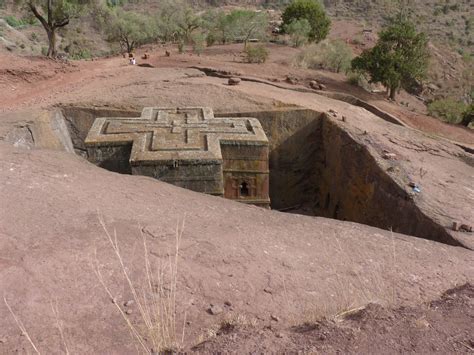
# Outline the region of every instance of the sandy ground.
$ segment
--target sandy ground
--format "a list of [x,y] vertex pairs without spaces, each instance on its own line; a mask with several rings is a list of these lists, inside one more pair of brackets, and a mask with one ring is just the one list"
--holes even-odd
[[[416,305],[435,299],[445,290],[474,279],[474,255],[472,251],[393,233],[353,223],[275,212],[181,189],[146,177],[126,176],[108,172],[67,153],[44,150],[21,150],[0,143],[0,199],[0,286],[11,309],[22,322],[38,348],[46,354],[63,347],[57,324],[58,318],[70,353],[128,353],[135,348],[127,327],[94,271],[99,269],[113,297],[124,310],[133,310],[125,316],[140,330],[144,331],[137,302],[126,307],[122,304],[133,298],[114,252],[99,223],[100,215],[111,234],[115,234],[124,263],[139,291],[149,297],[144,278],[145,271],[143,241],[145,235],[148,250],[145,254],[152,264],[168,265],[168,257],[175,255],[177,224],[185,223],[179,247],[176,305],[176,338],[179,344],[185,323],[184,348],[192,347],[213,336],[225,319],[235,317],[242,324],[251,324],[262,330],[277,316],[282,327],[298,326],[372,302],[394,305]],[[0,307],[0,353],[32,351],[27,339],[22,334],[4,303]],[[216,315],[207,313],[211,303],[219,307]],[[51,302],[58,307],[58,316],[52,311]],[[280,349],[276,344],[270,351]]]
[[[169,257],[175,255],[177,223],[186,222],[179,249],[176,303],[176,343],[183,349],[208,352],[223,349],[231,351],[286,351],[355,352],[354,344],[367,353],[370,343],[362,337],[377,334],[379,353],[393,350],[396,338],[401,352],[427,351],[443,353],[467,351],[472,347],[472,286],[466,286],[451,303],[442,292],[474,280],[474,255],[471,250],[449,246],[353,223],[269,211],[187,191],[145,177],[125,176],[104,171],[71,154],[47,150],[18,150],[0,141],[0,287],[7,301],[0,304],[0,353],[33,352],[27,336],[19,330],[6,304],[24,325],[29,336],[44,354],[68,350],[72,353],[128,353],[136,351],[136,344],[115,305],[128,312],[123,316],[142,333],[145,329],[137,302],[124,307],[124,303],[134,298],[123,276],[123,272],[99,222],[99,215],[118,242],[126,269],[147,301],[158,288],[154,283],[149,291],[145,282],[143,235],[148,247],[146,254],[153,264],[165,265],[166,282],[170,275]],[[5,53],[0,56],[0,110],[10,115],[2,115],[0,135],[29,118],[16,113],[63,104],[83,104],[138,109],[144,106],[212,106],[216,112],[250,111],[296,104],[321,111],[334,109],[347,116],[346,129],[355,139],[366,140],[374,157],[384,149],[397,152],[402,169],[394,179],[403,183],[425,171],[420,204],[433,211],[447,227],[453,216],[472,221],[472,166],[460,159],[464,151],[435,137],[439,135],[470,145],[473,141],[472,132],[408,111],[375,95],[372,100],[416,128],[426,130],[425,134],[389,124],[359,108],[312,93],[302,93],[249,82],[230,88],[223,79],[208,77],[190,66],[213,67],[280,82],[289,74],[300,77],[302,86],[314,76],[334,90],[347,87],[337,75],[289,68],[288,63],[296,50],[272,45],[269,63],[261,66],[239,63],[238,46],[209,48],[201,58],[191,54],[164,56],[164,48],[157,48],[148,62],[152,67],[129,66],[123,57],[67,64],[36,58],[18,58]],[[361,320],[345,320],[339,324],[322,320],[373,302],[385,307]],[[417,327],[422,319],[428,322],[426,338],[406,332]],[[113,297],[108,296],[95,271],[100,270]],[[313,324],[309,332],[302,335],[294,330],[306,323]],[[425,310],[442,296],[440,310]],[[229,320],[238,326],[234,331],[222,332]],[[327,348],[315,341],[322,336],[331,339]],[[171,294],[174,286],[165,285],[165,295]],[[146,348],[154,348],[147,334]],[[212,303],[215,315],[208,313]],[[451,339],[440,345],[438,339]],[[406,313],[400,306],[411,307]],[[334,121],[343,125],[338,116]]]

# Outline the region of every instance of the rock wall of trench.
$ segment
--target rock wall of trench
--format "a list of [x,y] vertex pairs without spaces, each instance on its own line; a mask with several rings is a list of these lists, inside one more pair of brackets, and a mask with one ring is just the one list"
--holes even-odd
[[304,208],[308,203],[308,196],[314,196],[317,190],[318,178],[317,164],[312,163],[318,160],[320,133],[321,113],[306,109],[281,109],[283,110],[252,112],[228,113],[216,114],[216,117],[254,117],[259,120],[269,140],[270,146],[269,164],[270,170],[270,195],[272,209],[287,211],[296,211],[304,213]]
[[401,187],[380,167],[364,145],[357,142],[345,131],[323,114],[310,110],[300,109],[277,111],[222,114],[221,116],[248,116],[258,118],[270,141],[270,194],[273,209],[307,214],[356,222],[453,245],[462,245],[449,235],[443,227],[432,220],[422,212],[405,190]]
[[[377,163],[365,146],[357,142],[343,129],[338,126],[322,113],[306,109],[284,109],[272,111],[228,113],[218,113],[215,117],[253,117],[258,118],[270,141],[270,195],[273,209],[307,214],[356,222],[454,245],[461,245],[449,235],[444,228],[432,220],[421,211],[406,191],[397,184]],[[79,154],[84,154],[83,143],[88,131],[96,117],[127,117],[140,116],[138,111],[90,108],[64,108],[63,112],[70,130],[74,147]]]
[[138,111],[124,110],[109,108],[82,107],[78,106],[66,106],[61,108],[72,142],[76,154],[87,157],[87,150],[84,144],[85,139],[95,119],[99,117],[140,117],[140,112]]
[[461,245],[448,234],[446,230],[423,213],[405,190],[398,185],[377,163],[366,147],[353,140],[348,133],[339,127],[328,118],[322,118],[321,123],[320,150],[322,155],[321,164],[319,169],[317,194],[313,197],[313,211],[315,215],[357,222],[385,229],[391,229],[395,232],[416,236],[453,245]]

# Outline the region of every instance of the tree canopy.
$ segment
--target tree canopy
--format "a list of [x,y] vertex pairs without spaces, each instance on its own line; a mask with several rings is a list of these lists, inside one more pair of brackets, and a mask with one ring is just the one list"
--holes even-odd
[[245,49],[249,40],[254,38],[259,39],[263,39],[266,35],[268,24],[268,19],[266,14],[262,12],[257,12],[249,10],[234,10],[224,18],[224,25],[229,32],[232,39],[237,40],[243,40]]
[[317,0],[293,0],[286,8],[282,16],[283,23],[283,27],[290,25],[292,21],[306,19],[309,23],[311,27],[311,31],[309,33],[309,39],[312,41],[319,42],[327,37],[330,27],[331,22],[329,18],[326,14],[323,5]]
[[424,33],[418,33],[413,23],[404,16],[397,16],[380,34],[378,42],[372,49],[366,50],[358,57],[352,61],[352,66],[353,70],[369,73],[371,82],[379,82],[389,89],[389,97],[394,100],[397,91],[402,87],[408,87],[415,80],[421,80],[425,77],[428,66],[428,61],[429,55],[427,45],[427,39]]
[[307,42],[309,35],[311,31],[311,27],[307,19],[303,18],[304,19],[293,19],[289,24],[284,26],[284,31],[290,35],[292,44],[296,47],[299,47]]
[[120,8],[114,8],[107,20],[106,30],[109,40],[118,42],[123,50],[125,50],[130,53],[139,45],[143,44],[153,39],[156,34],[156,26],[150,17],[131,11],[126,11]]

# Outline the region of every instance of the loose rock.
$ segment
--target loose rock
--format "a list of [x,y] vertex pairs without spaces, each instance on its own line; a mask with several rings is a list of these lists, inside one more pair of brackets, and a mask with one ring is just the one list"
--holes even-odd
[[458,222],[454,221],[453,221],[452,225],[452,229],[453,231],[457,231],[459,230],[459,226]]
[[228,85],[232,85],[232,86],[240,84],[241,80],[242,79],[238,78],[233,77],[228,79]]
[[392,153],[385,152],[383,155],[383,158],[389,160],[395,159],[396,158],[396,154]]
[[286,82],[291,84],[294,85],[298,83],[298,79],[295,77],[291,76],[287,76],[285,80]]
[[213,315],[215,315],[219,314],[223,312],[223,310],[220,306],[216,305],[211,305],[209,309],[208,310],[209,313]]
[[465,224],[462,224],[459,228],[460,232],[461,231],[472,233],[473,231],[473,227],[469,225]]
[[134,302],[133,300],[129,300],[125,302],[124,305],[124,306],[128,307],[132,305]]
[[314,80],[313,80],[309,82],[309,85],[312,89],[317,90],[321,90],[321,84]]

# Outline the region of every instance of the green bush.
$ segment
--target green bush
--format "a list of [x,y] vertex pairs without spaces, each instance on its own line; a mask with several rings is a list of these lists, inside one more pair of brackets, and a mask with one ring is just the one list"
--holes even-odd
[[472,104],[467,108],[463,114],[463,118],[462,119],[461,124],[467,127],[471,127],[474,123],[474,103],[470,103]]
[[294,19],[287,25],[285,25],[284,31],[290,35],[291,41],[294,47],[300,47],[308,41],[309,35],[311,31],[311,27],[307,19],[302,19],[298,20]]
[[350,68],[353,55],[351,49],[345,42],[338,40],[332,41],[326,40],[317,44],[313,44],[305,48],[296,58],[296,64],[302,67],[314,69],[324,69],[336,72],[347,72]]
[[178,42],[178,52],[181,53],[179,54],[184,53],[185,47],[185,43],[183,39],[180,39]]
[[27,25],[28,23],[24,21],[21,19],[17,19],[16,17],[12,16],[7,16],[4,18],[8,25],[9,25],[14,28],[19,28]]
[[467,111],[468,107],[465,103],[456,100],[452,98],[446,98],[433,101],[428,106],[428,111],[430,115],[439,118],[444,121],[451,123],[459,123],[462,121],[464,113]]
[[71,53],[70,54],[70,58],[74,60],[78,60],[91,59],[92,57],[92,55],[89,49],[79,49],[77,50],[76,50]]
[[200,55],[203,52],[206,45],[206,36],[202,33],[195,33],[193,34],[192,34],[191,38],[193,45],[193,50],[196,54]]
[[372,89],[370,84],[368,80],[364,74],[360,72],[349,71],[347,74],[347,82],[352,85],[360,87],[366,90],[366,91],[370,91]]
[[264,63],[267,59],[269,54],[268,51],[264,45],[249,45],[245,50],[246,58],[247,62],[252,63]]
[[209,32],[206,37],[206,45],[209,47],[214,45],[217,41],[217,37],[215,33],[216,32]]
[[290,25],[291,21],[305,19],[309,22],[311,29],[309,35],[309,39],[312,41],[319,42],[326,38],[329,32],[331,22],[329,18],[326,14],[324,8],[318,0],[294,0],[285,8],[283,15],[282,13],[283,27]]

